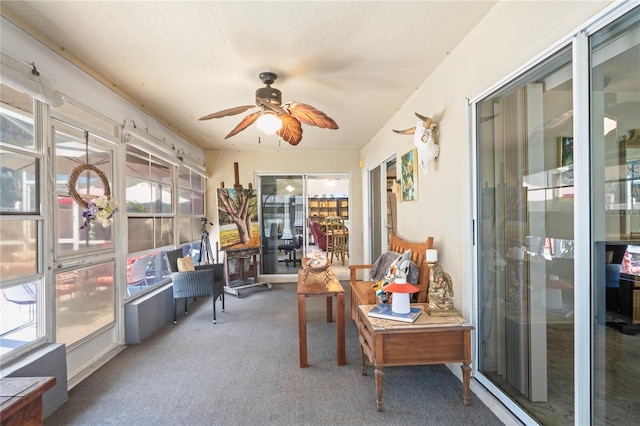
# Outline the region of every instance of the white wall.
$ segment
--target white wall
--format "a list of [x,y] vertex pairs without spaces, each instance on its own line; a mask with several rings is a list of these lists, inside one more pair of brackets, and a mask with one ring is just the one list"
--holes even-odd
[[394,153],[399,157],[413,148],[412,137],[394,134],[391,129],[403,129],[413,126],[417,120],[415,112],[432,117],[439,123],[440,157],[430,165],[428,175],[419,172],[418,201],[399,203],[398,208],[398,236],[415,241],[423,241],[429,236],[433,236],[442,266],[451,275],[454,285],[454,305],[466,318],[470,318],[470,255],[472,246],[470,227],[471,222],[470,147],[468,116],[468,100],[479,95],[550,47],[611,3],[607,1],[500,1],[490,12],[416,91],[362,151],[362,157],[365,161],[362,176],[366,185],[366,172]]
[[[250,182],[256,190],[258,186],[257,174],[262,173],[295,174],[307,173],[328,174],[347,174],[349,178],[349,188],[348,193],[350,198],[349,209],[350,220],[361,217],[363,201],[361,195],[362,180],[359,165],[360,154],[356,151],[340,151],[339,153],[323,151],[297,151],[293,150],[271,151],[225,151],[207,151],[207,166],[209,178],[207,192],[207,209],[212,218],[217,208],[216,191],[223,181],[226,188],[231,188],[234,184],[234,163],[238,162],[239,176],[239,183],[247,189]],[[358,227],[350,230],[350,263],[361,263],[363,250],[362,239],[362,228]],[[210,229],[210,239],[213,246],[219,241],[217,223]]]

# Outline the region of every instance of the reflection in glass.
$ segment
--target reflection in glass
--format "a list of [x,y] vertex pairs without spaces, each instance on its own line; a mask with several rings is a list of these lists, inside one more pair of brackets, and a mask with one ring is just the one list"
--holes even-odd
[[115,304],[114,275],[115,262],[110,261],[105,263],[88,267],[63,272],[55,274],[56,332],[56,343],[64,343],[68,346],[73,344],[115,321],[115,315],[114,308]]
[[154,248],[154,218],[136,217],[128,217],[128,253],[134,253]]
[[0,225],[0,240],[2,243],[0,246],[0,276],[3,281],[37,274],[38,259],[37,246],[38,239],[37,230],[37,220],[12,220],[2,221]]
[[4,143],[18,147],[35,150],[35,139],[33,133],[33,98],[29,95],[21,92],[3,84],[0,84],[0,140]]
[[38,213],[39,205],[37,198],[37,168],[38,160],[32,156],[0,149],[0,211],[4,213]]
[[571,52],[565,49],[529,72],[508,87],[477,104],[479,231],[478,293],[479,307],[479,372],[542,424],[564,424],[574,413],[573,354],[574,325],[573,312],[574,265],[573,228],[574,203],[573,150],[573,128]]
[[43,336],[42,332],[39,333],[37,325],[39,321],[36,307],[37,297],[38,282],[30,282],[5,288],[0,291],[0,356],[4,354],[21,347],[33,341],[37,338]]
[[[73,198],[67,184],[70,176],[76,167],[84,163],[92,164],[100,169],[109,183],[109,190],[113,196],[113,191],[111,175],[113,152],[110,142],[93,135],[85,133],[57,122],[54,126],[56,184],[57,190],[56,217],[57,223],[55,228],[57,233],[56,241],[58,254],[76,252],[87,249],[104,249],[113,245],[113,226],[104,226],[93,221],[89,227],[80,229],[84,222],[83,215],[84,209]],[[100,176],[94,171],[86,170],[81,173],[77,180],[75,191],[85,201],[105,194],[106,189]]]
[[167,282],[171,275],[171,273],[165,251],[160,251],[140,256],[134,256],[127,259],[127,295],[130,296],[139,293],[149,287]]
[[593,340],[595,357],[593,383],[594,424],[637,425],[640,412],[637,384],[640,380],[640,371],[637,360],[640,349],[640,301],[640,23],[640,11],[636,11],[604,28],[591,37],[591,103],[592,173],[593,178],[592,191],[594,226],[594,246],[592,262],[594,269],[592,285],[596,309]]
[[291,261],[293,257],[293,252],[296,252],[296,259],[300,259],[302,251],[302,244],[304,228],[303,197],[303,181],[301,176],[262,176],[260,180],[261,206],[261,237],[262,251],[260,267],[262,274],[289,273],[296,273],[300,263]]

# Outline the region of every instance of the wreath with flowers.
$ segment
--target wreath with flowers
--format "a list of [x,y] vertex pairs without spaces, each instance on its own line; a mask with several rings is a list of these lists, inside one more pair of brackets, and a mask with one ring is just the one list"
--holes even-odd
[[[118,209],[117,203],[111,198],[111,194],[109,182],[103,171],[96,167],[87,163],[83,163],[74,168],[71,173],[67,184],[70,196],[76,203],[84,209],[83,214],[84,221],[80,229],[83,229],[89,226],[94,222],[100,223],[102,226],[106,227],[110,225],[111,219]],[[104,195],[95,197],[91,196],[87,201],[76,191],[77,180],[82,173],[88,170],[92,171],[97,174],[103,185],[104,189]]]

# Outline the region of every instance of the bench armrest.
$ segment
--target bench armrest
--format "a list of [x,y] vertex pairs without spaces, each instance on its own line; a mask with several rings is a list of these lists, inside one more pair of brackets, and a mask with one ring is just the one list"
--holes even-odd
[[374,266],[370,264],[358,264],[356,265],[348,265],[348,267],[350,271],[350,282],[354,282],[357,281],[356,274],[358,270],[363,269],[370,269]]

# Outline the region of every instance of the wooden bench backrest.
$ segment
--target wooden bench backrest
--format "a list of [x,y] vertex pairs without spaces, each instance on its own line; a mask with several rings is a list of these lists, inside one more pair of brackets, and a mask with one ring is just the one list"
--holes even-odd
[[428,237],[424,243],[416,243],[407,241],[400,238],[392,230],[389,243],[389,250],[400,253],[404,253],[406,250],[411,249],[411,259],[419,268],[419,277],[417,285],[420,287],[420,293],[417,298],[422,302],[426,302],[426,297],[428,293],[429,275],[429,267],[426,261],[426,250],[433,248],[433,237]]

